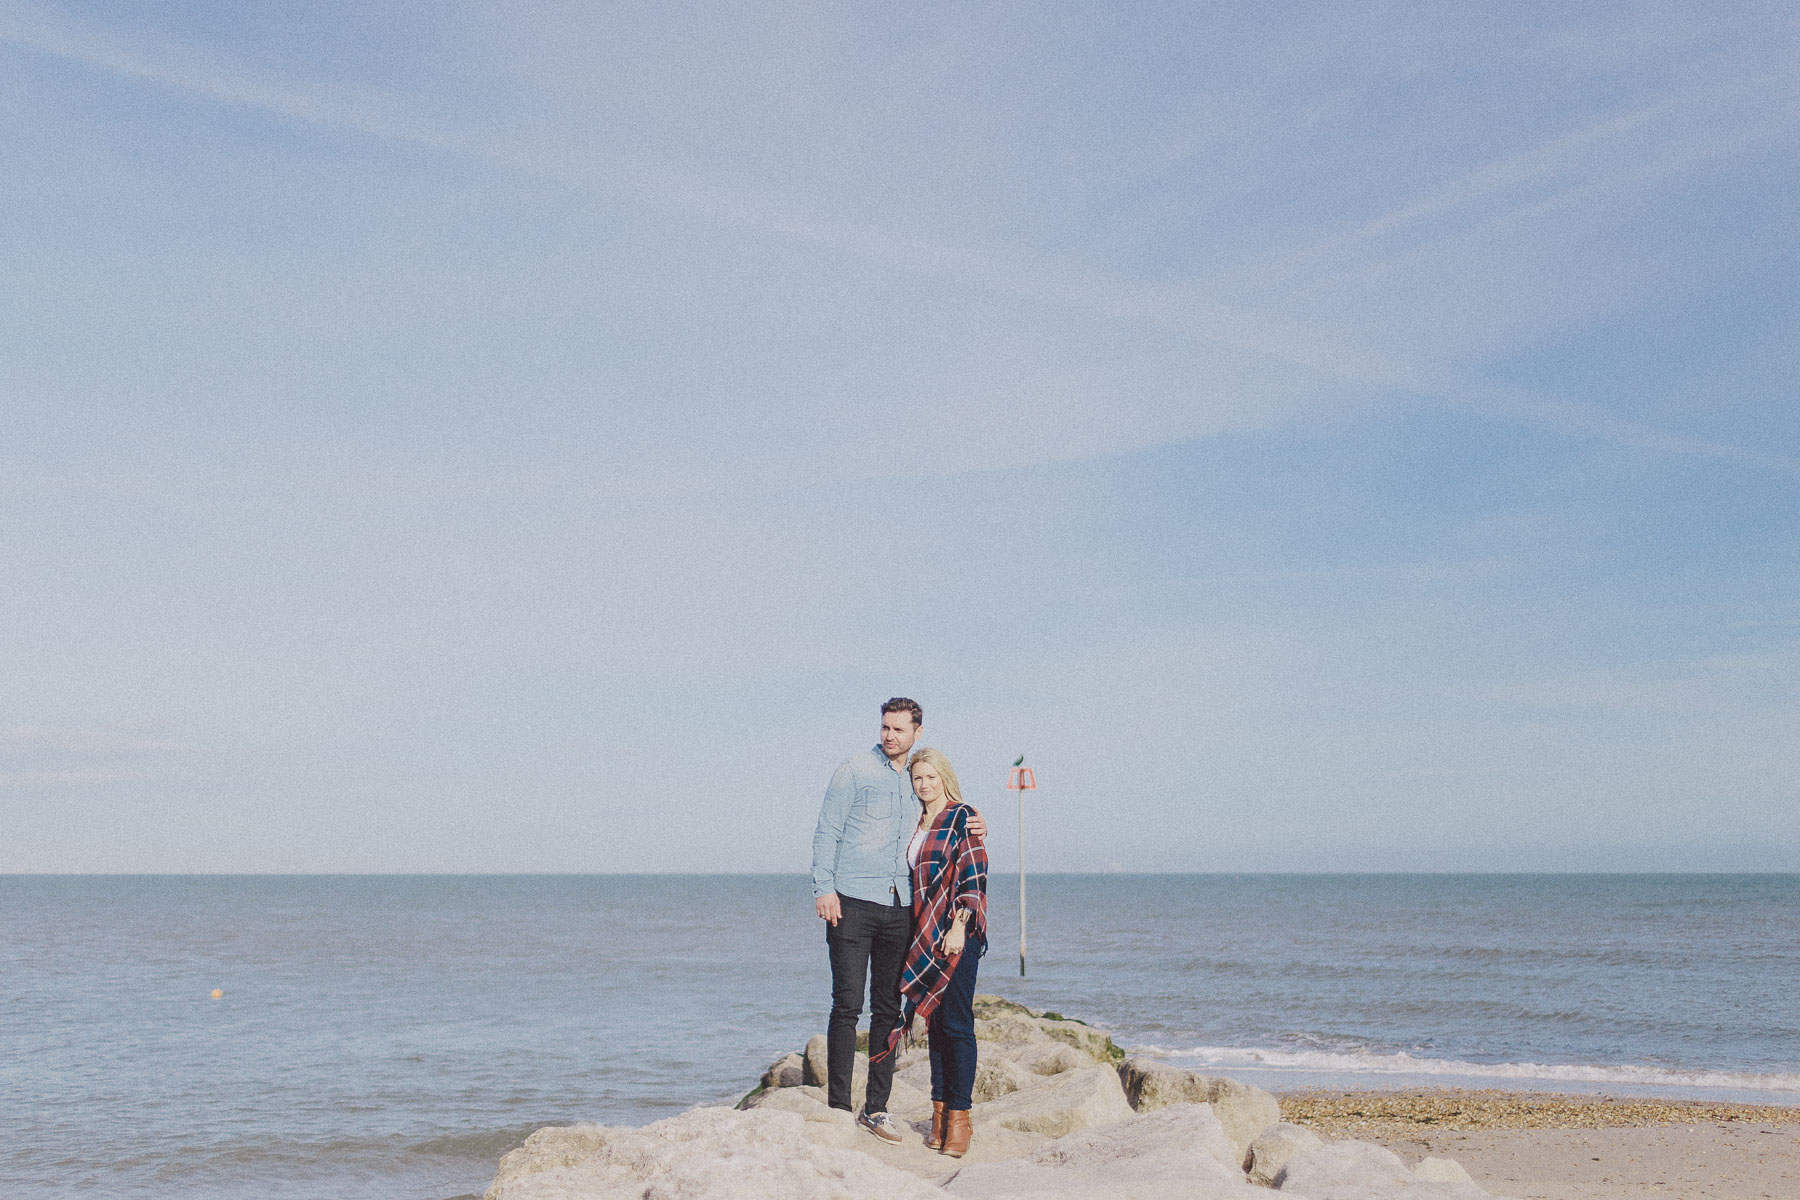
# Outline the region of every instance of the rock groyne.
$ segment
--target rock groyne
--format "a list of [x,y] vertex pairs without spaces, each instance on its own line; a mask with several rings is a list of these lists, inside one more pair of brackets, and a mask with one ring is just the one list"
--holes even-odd
[[[544,1128],[502,1159],[487,1200],[895,1200],[951,1195],[974,1200],[1254,1200],[1276,1193],[1288,1200],[1488,1200],[1454,1161],[1431,1157],[1411,1166],[1381,1146],[1354,1140],[1326,1141],[1311,1131],[1283,1122],[1276,1097],[1249,1085],[1127,1056],[1104,1030],[992,996],[975,998],[981,1061],[974,1092],[974,1140],[968,1156],[954,1160],[924,1148],[930,1113],[927,1051],[909,1049],[898,1062],[888,1110],[914,1133],[901,1146],[889,1145],[855,1127],[850,1113],[826,1106],[823,1035],[773,1063],[736,1108],[704,1107],[640,1128],[585,1126]],[[853,1088],[859,1096],[867,1075],[860,1056]]]

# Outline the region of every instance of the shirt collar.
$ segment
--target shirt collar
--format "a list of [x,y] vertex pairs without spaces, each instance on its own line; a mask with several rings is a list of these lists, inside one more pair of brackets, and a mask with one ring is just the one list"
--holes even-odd
[[895,767],[892,761],[886,754],[881,744],[878,742],[872,747],[872,751],[881,763],[889,769],[907,777],[910,786],[910,776],[903,763],[900,767]]

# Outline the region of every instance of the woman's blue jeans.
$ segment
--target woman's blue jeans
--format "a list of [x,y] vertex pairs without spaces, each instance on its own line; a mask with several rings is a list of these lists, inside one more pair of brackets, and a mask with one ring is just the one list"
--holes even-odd
[[943,1102],[947,1110],[969,1110],[972,1106],[972,1091],[977,1068],[977,1050],[972,1002],[975,993],[978,962],[986,947],[985,938],[973,933],[967,941],[956,970],[928,1024],[928,1042],[931,1072],[931,1099]]

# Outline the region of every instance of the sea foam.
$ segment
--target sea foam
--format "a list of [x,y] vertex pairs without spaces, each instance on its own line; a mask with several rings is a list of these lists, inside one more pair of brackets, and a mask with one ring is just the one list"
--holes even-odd
[[1133,1051],[1191,1069],[1274,1072],[1310,1075],[1363,1075],[1388,1080],[1396,1078],[1436,1081],[1449,1077],[1461,1080],[1486,1080],[1511,1084],[1617,1085],[1658,1090],[1689,1089],[1800,1095],[1800,1073],[1766,1073],[1683,1069],[1631,1064],[1553,1064],[1529,1062],[1484,1063],[1417,1056],[1406,1052],[1298,1050],[1209,1046],[1178,1048],[1136,1046]]

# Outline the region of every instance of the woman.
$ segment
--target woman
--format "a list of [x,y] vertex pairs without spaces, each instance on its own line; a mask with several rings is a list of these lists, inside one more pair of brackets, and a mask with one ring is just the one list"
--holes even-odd
[[979,959],[985,949],[987,856],[984,841],[968,831],[970,808],[963,802],[955,772],[940,751],[922,747],[909,760],[913,789],[923,807],[919,824],[908,850],[913,898],[914,932],[901,978],[902,1017],[882,1055],[894,1053],[917,1017],[927,1021],[931,1068],[933,1119],[926,1145],[956,1158],[965,1155],[972,1135],[970,1112],[977,1064],[972,1005]]

